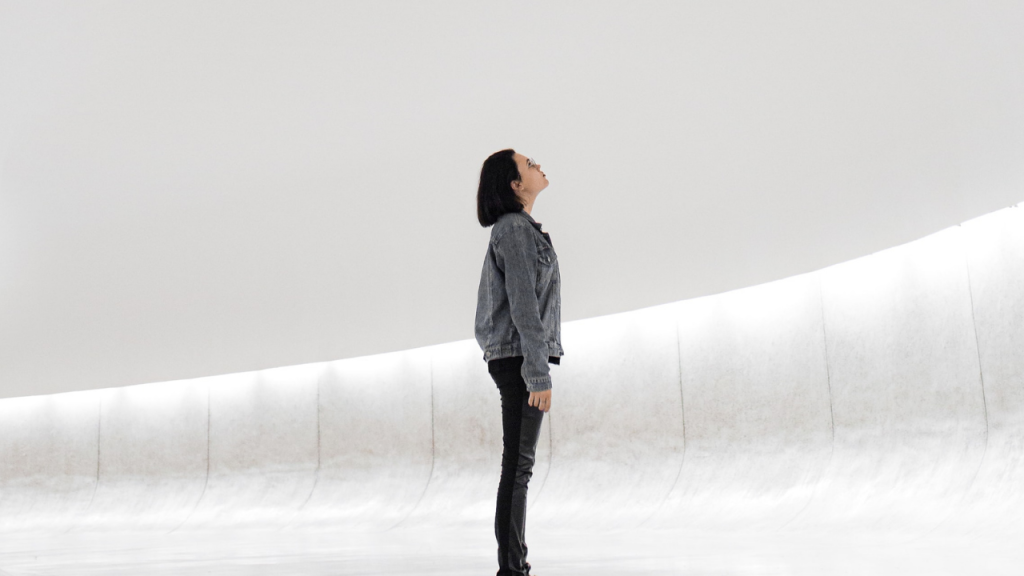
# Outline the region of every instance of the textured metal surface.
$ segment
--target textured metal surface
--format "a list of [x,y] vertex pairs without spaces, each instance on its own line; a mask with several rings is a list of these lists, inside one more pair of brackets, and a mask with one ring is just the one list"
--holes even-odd
[[[1024,222],[1020,208],[1009,208],[894,248],[818,271],[726,293],[563,325],[564,364],[552,367],[554,408],[546,415],[528,502],[531,560],[539,573],[810,574],[823,573],[1014,574],[1024,557],[1016,545],[1024,535]],[[394,353],[191,380],[0,401],[0,571],[11,574],[129,574],[145,565],[147,573],[470,574],[493,569],[493,517],[501,448],[500,398],[473,339]]]

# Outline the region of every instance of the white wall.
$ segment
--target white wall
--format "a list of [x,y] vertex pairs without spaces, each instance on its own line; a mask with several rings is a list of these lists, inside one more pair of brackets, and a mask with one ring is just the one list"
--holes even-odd
[[[704,531],[781,530],[814,534],[879,536],[890,543],[930,536],[968,549],[967,534],[1015,551],[992,561],[1014,562],[1022,533],[1024,460],[1018,449],[1024,439],[1024,326],[1024,209],[1015,206],[934,233],[916,241],[809,273],[725,293],[565,323],[565,362],[553,368],[553,403],[543,422],[529,498],[531,519],[548,530],[629,531],[639,527]],[[179,381],[0,400],[0,532],[49,532],[139,529],[167,532],[230,528],[386,530],[398,526],[431,530],[456,526],[481,528],[492,521],[502,439],[500,397],[472,339],[404,351]]]
[[539,197],[533,216],[550,231],[563,267],[563,320],[569,321],[706,295],[803,273],[908,241],[1024,199],[1024,4],[1017,2],[770,2],[519,2],[501,5],[475,2],[0,2],[0,398],[177,379],[345,358],[471,338],[476,286],[488,232],[475,222],[474,193],[480,164],[489,153],[510,146],[539,160],[552,183]]

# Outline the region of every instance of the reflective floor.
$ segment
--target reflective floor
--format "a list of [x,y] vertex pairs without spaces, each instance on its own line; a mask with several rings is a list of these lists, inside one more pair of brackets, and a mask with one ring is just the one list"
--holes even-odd
[[[0,574],[19,575],[300,575],[485,575],[495,573],[494,543],[486,525],[444,530],[398,529],[377,533],[358,531],[328,532],[197,532],[165,534],[101,533],[8,537],[0,545]],[[1018,539],[954,536],[931,536],[912,540],[852,534],[783,535],[636,530],[614,533],[548,533],[535,529],[529,539],[532,570],[538,576],[599,575],[800,575],[1020,575],[1024,559]]]

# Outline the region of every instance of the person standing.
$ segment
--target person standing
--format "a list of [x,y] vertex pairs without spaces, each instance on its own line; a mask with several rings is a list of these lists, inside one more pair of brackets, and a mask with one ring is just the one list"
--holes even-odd
[[536,161],[509,148],[490,155],[483,163],[477,195],[477,213],[480,226],[492,228],[480,280],[474,331],[490,375],[500,394],[503,426],[501,472],[497,493],[494,529],[498,547],[498,576],[531,576],[525,539],[526,501],[543,415],[550,410],[552,389],[549,364],[558,364],[564,354],[560,341],[560,277],[557,257],[550,237],[532,217],[531,212],[537,196],[549,183]]

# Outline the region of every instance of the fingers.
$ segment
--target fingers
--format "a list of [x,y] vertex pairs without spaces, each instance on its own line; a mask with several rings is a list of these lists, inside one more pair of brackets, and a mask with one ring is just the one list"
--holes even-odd
[[537,407],[540,411],[546,412],[550,410],[551,402],[551,390],[543,392],[531,392],[528,399],[528,405],[532,407]]

